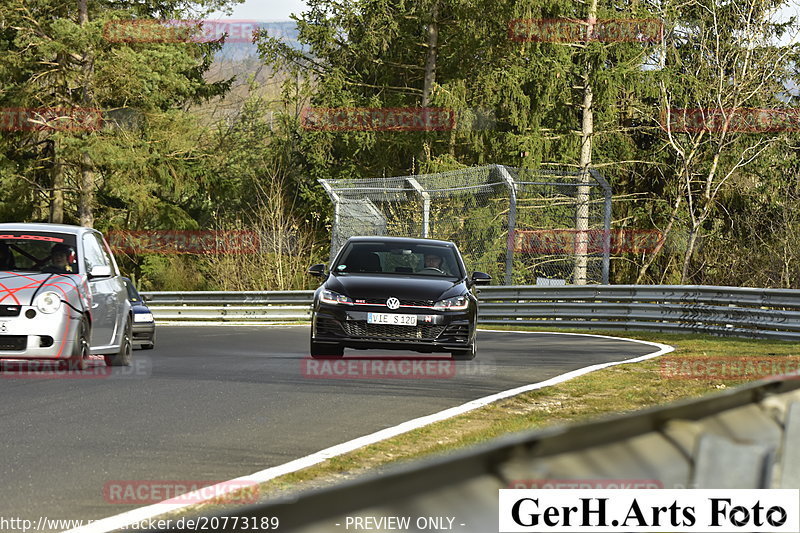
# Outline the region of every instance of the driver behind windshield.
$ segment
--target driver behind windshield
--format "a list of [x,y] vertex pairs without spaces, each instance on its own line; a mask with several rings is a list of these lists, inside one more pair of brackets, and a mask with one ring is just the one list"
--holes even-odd
[[42,272],[55,273],[71,273],[74,271],[71,264],[69,262],[69,258],[72,253],[72,248],[63,244],[55,244],[51,250],[50,259],[50,263],[42,269]]
[[6,243],[0,243],[0,270],[7,269],[15,269],[15,263],[13,255],[9,247]]
[[424,256],[423,268],[420,272],[426,271],[430,272],[433,271],[437,271],[442,273],[446,273],[443,258],[437,254],[431,253],[426,253]]
[[426,254],[424,258],[424,264],[425,268],[432,268],[441,269],[442,262],[442,258],[435,254]]

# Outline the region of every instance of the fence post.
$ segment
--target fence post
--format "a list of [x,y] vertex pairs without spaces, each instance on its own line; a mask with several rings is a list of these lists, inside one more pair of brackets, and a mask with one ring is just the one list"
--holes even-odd
[[612,213],[612,189],[610,185],[600,173],[596,169],[591,169],[590,172],[603,189],[604,197],[604,233],[603,244],[602,275],[602,283],[606,285],[610,283],[610,229]]
[[517,199],[517,185],[514,179],[503,165],[497,165],[500,174],[507,185],[509,190],[508,236],[507,240],[506,255],[505,276],[504,285],[510,285],[513,283],[513,260],[515,240],[516,213]]
[[412,187],[419,193],[423,201],[423,219],[422,238],[428,238],[429,234],[430,201],[430,196],[414,177],[408,177],[407,180]]
[[332,261],[334,254],[338,251],[338,247],[334,244],[337,239],[336,233],[339,229],[340,203],[340,197],[333,189],[326,178],[317,180],[321,183],[324,189],[331,199],[334,204],[334,222],[332,227],[331,244],[330,256],[329,260]]

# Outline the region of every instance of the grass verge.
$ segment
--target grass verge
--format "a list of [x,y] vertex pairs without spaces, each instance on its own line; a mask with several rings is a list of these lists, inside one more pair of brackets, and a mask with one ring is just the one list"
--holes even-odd
[[[298,491],[330,485],[396,463],[448,452],[484,442],[505,434],[570,423],[638,410],[679,400],[703,396],[759,378],[755,375],[710,375],[709,359],[715,360],[717,372],[721,369],[719,362],[730,361],[731,357],[770,362],[769,368],[798,369],[797,346],[792,342],[725,338],[702,335],[594,331],[590,333],[624,337],[667,344],[675,347],[675,351],[664,356],[639,363],[618,365],[584,375],[561,384],[522,394],[351,452],[300,471],[277,478],[262,485],[259,492],[261,500],[271,499]],[[494,327],[489,329],[545,331],[539,328]],[[585,330],[548,330],[569,333],[589,333]],[[200,506],[183,512],[198,512]],[[751,366],[747,371],[759,370]]]

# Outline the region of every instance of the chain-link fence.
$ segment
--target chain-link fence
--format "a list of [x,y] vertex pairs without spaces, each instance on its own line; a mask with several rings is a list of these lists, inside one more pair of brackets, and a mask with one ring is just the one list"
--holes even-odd
[[593,169],[588,173],[548,169],[520,169],[498,165],[489,165],[433,174],[381,178],[320,180],[335,206],[331,250],[332,257],[351,235],[379,235],[435,238],[455,242],[463,255],[468,269],[488,272],[497,283],[516,284],[608,283],[611,209],[611,188],[599,173]]

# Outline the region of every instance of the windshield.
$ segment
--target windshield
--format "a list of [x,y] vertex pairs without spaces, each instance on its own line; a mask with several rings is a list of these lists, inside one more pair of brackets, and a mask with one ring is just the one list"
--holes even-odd
[[75,236],[70,234],[43,232],[6,232],[0,233],[0,271],[17,271],[70,274],[78,272],[78,268]]
[[378,242],[359,242],[350,244],[343,252],[332,271],[337,274],[368,273],[375,273],[401,275],[428,276],[455,278],[460,278],[464,276],[462,268],[453,247],[426,243],[414,244],[405,244]]
[[124,283],[126,287],[128,296],[128,300],[133,303],[140,303],[142,299],[141,298],[132,281],[128,278],[123,278]]

